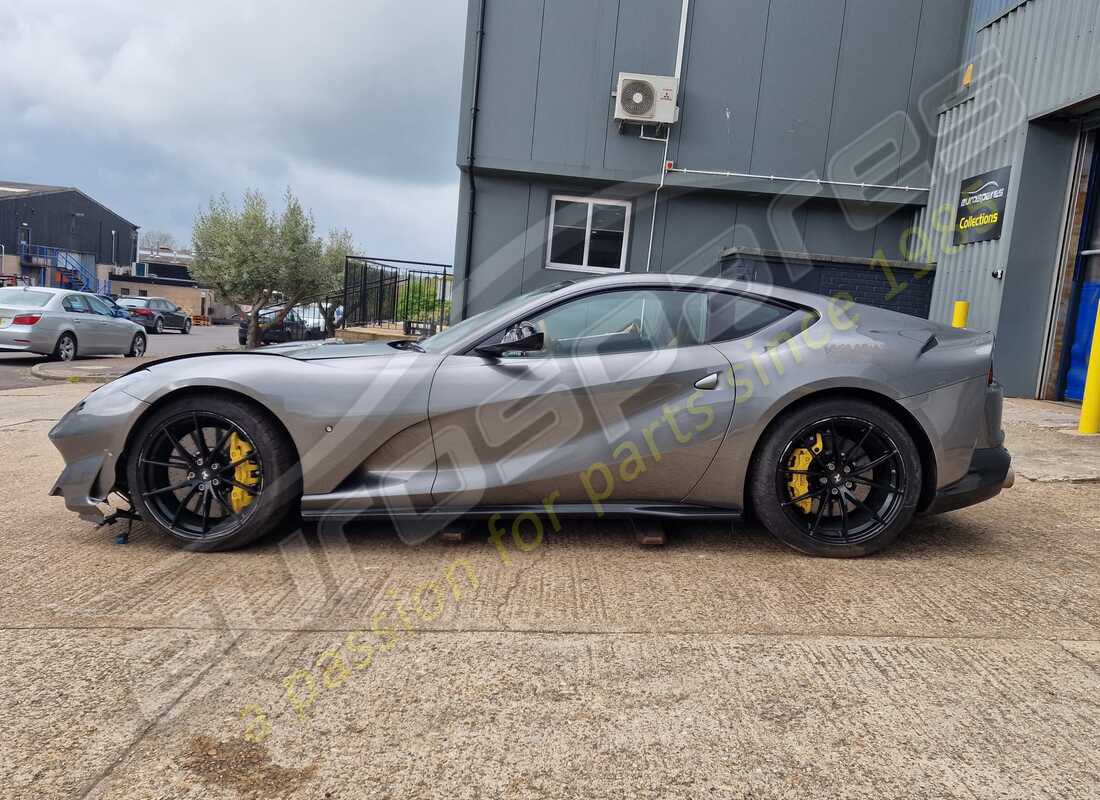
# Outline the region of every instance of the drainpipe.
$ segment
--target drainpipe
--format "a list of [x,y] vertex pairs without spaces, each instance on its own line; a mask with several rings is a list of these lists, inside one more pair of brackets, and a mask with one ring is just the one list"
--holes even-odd
[[473,71],[468,142],[468,151],[466,160],[467,174],[469,185],[465,250],[464,278],[466,285],[463,290],[461,309],[461,318],[465,319],[467,315],[472,259],[472,248],[474,229],[474,220],[476,208],[476,182],[473,170],[474,167],[481,64],[482,47],[484,36],[484,31],[486,0],[479,0]]
[[674,76],[677,82],[677,88],[679,91],[685,45],[688,13],[689,4],[689,0],[682,0],[681,16],[680,23],[678,44]]
[[[668,152],[672,129],[668,128],[663,142],[664,147],[660,170],[660,181],[654,193],[645,272],[650,272],[652,251],[657,214],[658,197],[664,187],[668,169]],[[674,77],[677,84],[677,97],[680,95],[681,76],[685,46],[689,5],[690,0],[682,0],[681,13]],[[642,138],[650,138],[644,136],[644,127]]]

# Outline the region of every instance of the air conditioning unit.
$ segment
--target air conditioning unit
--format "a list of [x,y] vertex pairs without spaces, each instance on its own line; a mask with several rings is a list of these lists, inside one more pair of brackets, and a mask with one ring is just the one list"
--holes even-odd
[[677,80],[673,77],[621,72],[618,76],[616,95],[615,119],[622,121],[649,125],[672,124],[678,121],[677,92]]

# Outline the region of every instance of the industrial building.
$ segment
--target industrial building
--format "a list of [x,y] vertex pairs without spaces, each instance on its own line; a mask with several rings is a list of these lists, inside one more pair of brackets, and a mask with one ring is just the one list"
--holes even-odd
[[109,286],[100,282],[99,276],[120,265],[128,265],[135,261],[139,227],[76,188],[5,181],[0,181],[0,274],[37,285],[64,286],[91,291],[109,291]]
[[971,302],[970,326],[998,331],[998,370],[1011,395],[1073,398],[1076,364],[1096,301],[1096,236],[1090,189],[1094,182],[1091,118],[1100,87],[1096,33],[1100,4],[1091,0],[703,0],[470,0],[458,156],[462,177],[456,239],[455,308],[461,317],[481,311],[516,293],[582,275],[644,270],[752,278],[844,297],[946,321],[956,299]]
[[[940,112],[931,193],[921,226],[924,242],[935,243],[927,256],[938,263],[929,316],[936,320],[949,321],[953,300],[970,302],[969,328],[997,331],[996,373],[1012,396],[1081,400],[1100,288],[1100,170],[1097,159],[1096,132],[1100,124],[1100,4],[1093,0],[974,0],[976,22],[960,91]],[[978,231],[962,228],[975,218],[973,207],[998,218]],[[975,206],[968,204],[974,194],[1001,193]]]

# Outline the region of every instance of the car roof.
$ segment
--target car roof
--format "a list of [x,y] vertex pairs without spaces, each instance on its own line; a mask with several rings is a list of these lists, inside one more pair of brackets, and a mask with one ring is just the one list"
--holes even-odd
[[74,290],[30,285],[17,285],[15,286],[4,286],[0,288],[9,289],[17,289],[27,291],[31,291],[42,292],[52,294],[66,294],[79,293]]

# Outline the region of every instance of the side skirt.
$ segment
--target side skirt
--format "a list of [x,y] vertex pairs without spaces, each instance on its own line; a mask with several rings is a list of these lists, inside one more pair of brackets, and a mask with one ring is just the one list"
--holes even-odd
[[[423,509],[402,508],[346,509],[321,510],[317,509],[302,509],[301,514],[303,519],[368,519],[454,517],[485,518],[498,514],[506,518],[528,513],[544,516],[549,511],[542,504],[518,505],[477,506],[472,508],[454,507],[434,507]],[[698,519],[741,520],[744,513],[739,509],[679,504],[645,504],[613,503],[603,505],[603,517],[629,517],[638,516],[671,519]],[[562,517],[598,517],[591,505],[585,503],[553,505],[553,513]]]

